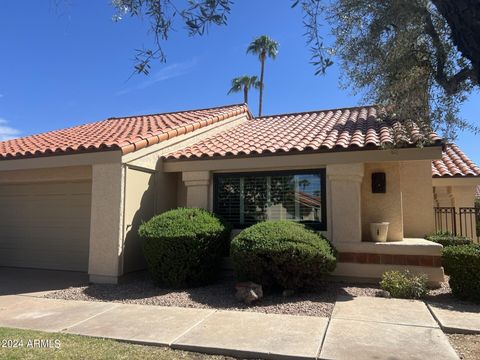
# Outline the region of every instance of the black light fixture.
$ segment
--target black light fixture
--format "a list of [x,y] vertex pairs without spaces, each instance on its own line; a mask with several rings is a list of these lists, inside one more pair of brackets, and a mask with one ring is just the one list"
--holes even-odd
[[376,173],[372,173],[372,193],[386,193],[386,174],[383,172],[374,172]]

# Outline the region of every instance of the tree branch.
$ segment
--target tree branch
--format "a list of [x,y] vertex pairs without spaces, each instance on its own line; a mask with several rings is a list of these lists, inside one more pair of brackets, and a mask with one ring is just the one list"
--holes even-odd
[[435,49],[436,63],[436,68],[434,74],[435,79],[448,95],[452,95],[458,92],[461,85],[465,83],[465,81],[470,80],[477,83],[476,73],[471,68],[467,67],[462,68],[454,76],[448,76],[445,71],[448,56],[445,50],[444,46],[440,37],[434,26],[430,13],[426,10],[425,15],[426,24],[425,25],[425,32],[429,35],[432,40],[432,43]]

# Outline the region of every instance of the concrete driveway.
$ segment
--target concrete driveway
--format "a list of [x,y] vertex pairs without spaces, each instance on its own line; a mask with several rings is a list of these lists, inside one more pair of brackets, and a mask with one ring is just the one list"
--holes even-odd
[[42,296],[49,292],[64,289],[73,286],[80,286],[88,284],[88,274],[79,272],[61,271],[4,267],[0,267],[0,296],[7,295],[29,295]]

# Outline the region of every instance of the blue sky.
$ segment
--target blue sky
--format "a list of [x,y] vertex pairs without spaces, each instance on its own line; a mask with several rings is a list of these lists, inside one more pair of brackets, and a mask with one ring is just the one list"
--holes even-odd
[[[129,78],[133,68],[134,49],[150,46],[152,38],[146,35],[147,24],[135,19],[127,18],[117,23],[112,22],[113,9],[109,0],[32,0],[26,8],[25,2],[0,0],[0,54],[0,137],[17,137],[99,120],[113,116],[153,113],[214,106],[243,102],[242,94],[227,95],[231,78],[245,74],[254,75],[259,73],[259,64],[256,57],[244,54],[248,44],[256,35],[267,34],[280,42],[279,58],[266,64],[264,114],[324,109],[359,105],[361,98],[339,87],[340,70],[334,65],[325,76],[313,76],[314,68],[308,63],[310,55],[304,41],[300,10],[290,9],[290,0],[236,0],[227,27],[213,27],[205,37],[189,38],[180,24],[164,46],[168,58],[166,64],[154,63],[150,76],[138,75]],[[480,139],[478,135],[466,133],[460,135],[457,142],[476,163],[480,164]],[[462,116],[479,124],[480,93],[471,96],[462,108]],[[257,112],[257,94],[252,92],[250,106],[253,112]]]

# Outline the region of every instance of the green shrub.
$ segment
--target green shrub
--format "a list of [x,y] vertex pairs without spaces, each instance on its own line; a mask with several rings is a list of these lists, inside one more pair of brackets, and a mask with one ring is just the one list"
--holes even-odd
[[290,221],[269,221],[256,224],[242,231],[231,243],[231,255],[238,278],[242,281],[252,281],[262,284],[265,288],[278,287],[285,289],[297,289],[318,284],[322,274],[334,271],[336,264],[336,260],[334,250],[322,236],[306,228],[301,224]]
[[449,282],[453,294],[460,298],[480,302],[480,245],[476,244],[444,248],[442,255],[442,262],[446,273],[448,273],[450,277]]
[[417,275],[412,274],[407,270],[402,271],[386,271],[382,276],[380,283],[380,287],[384,290],[389,292],[391,296],[395,298],[416,299],[420,298],[426,295],[427,291],[427,284],[428,278],[425,274]]
[[470,238],[462,236],[456,236],[449,232],[438,232],[435,234],[433,234],[426,237],[427,240],[435,242],[440,244],[444,246],[444,247],[470,244],[473,242]]
[[161,285],[178,288],[180,287],[201,285],[210,282],[217,275],[219,261],[221,257],[225,242],[229,234],[229,228],[212,214],[205,210],[193,208],[178,208],[154,217],[139,227],[139,234],[144,241],[143,249],[149,270],[153,277],[155,282]]

